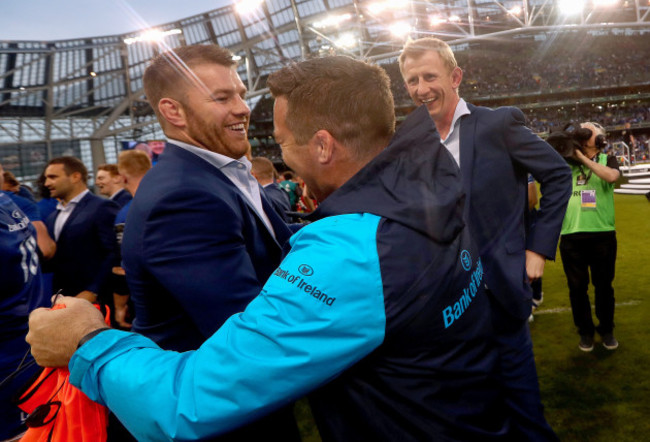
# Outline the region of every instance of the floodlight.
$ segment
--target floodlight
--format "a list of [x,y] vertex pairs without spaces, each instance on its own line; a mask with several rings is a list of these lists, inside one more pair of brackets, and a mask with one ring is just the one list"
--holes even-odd
[[408,23],[402,22],[398,22],[389,26],[389,29],[391,33],[397,37],[404,37],[409,34],[412,30],[412,28]]
[[232,58],[233,61],[239,61],[243,58],[241,56],[237,55],[233,55]]
[[373,14],[378,14],[389,8],[389,3],[384,1],[385,2],[378,2],[369,4],[368,7],[369,11]]
[[348,33],[347,34],[343,34],[340,38],[335,41],[335,43],[338,47],[345,48],[351,48],[357,45],[356,37],[352,34]]
[[522,10],[520,6],[515,6],[508,10],[508,12],[512,15],[517,15],[521,14]]
[[410,0],[385,0],[369,4],[367,7],[370,12],[375,15],[389,9],[396,10],[405,8],[410,2]]
[[436,26],[446,21],[442,16],[438,15],[435,15],[430,18],[430,22],[432,26]]
[[139,35],[135,37],[127,38],[123,40],[125,44],[129,45],[140,41],[151,42],[161,42],[165,37],[169,35],[173,35],[182,33],[181,29],[173,29],[166,31],[162,31],[158,29],[150,29],[143,32]]
[[313,23],[312,27],[321,29],[329,27],[338,26],[339,24],[352,18],[352,14],[348,14],[336,15],[329,15],[324,19]]
[[595,6],[613,6],[618,3],[618,0],[593,0],[594,7]]
[[249,14],[253,12],[262,4],[264,0],[241,0],[235,4],[235,11],[241,15]]
[[580,13],[583,11],[585,4],[585,0],[558,0],[557,6],[562,14],[568,15],[572,15]]
[[96,77],[97,75],[97,73],[93,71],[92,71],[88,74],[92,77]]
[[461,20],[459,16],[457,15],[450,15],[448,19],[449,22],[459,22]]

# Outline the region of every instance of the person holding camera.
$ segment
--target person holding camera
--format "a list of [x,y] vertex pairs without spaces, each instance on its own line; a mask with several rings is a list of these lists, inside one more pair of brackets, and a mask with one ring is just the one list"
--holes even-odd
[[[596,330],[602,338],[602,345],[609,350],[615,350],[619,345],[613,333],[615,300],[612,282],[614,278],[617,247],[613,194],[614,184],[620,175],[616,158],[601,152],[606,145],[604,128],[597,123],[586,122],[573,132],[573,138],[580,147],[575,149],[568,162],[572,170],[572,191],[561,231],[560,251],[564,269],[567,279],[574,322],[580,335],[579,349],[586,352],[592,351],[594,346],[594,335]],[[595,289],[595,311],[599,324],[596,328],[592,319],[590,302],[588,294],[589,276],[591,270],[591,279]]]

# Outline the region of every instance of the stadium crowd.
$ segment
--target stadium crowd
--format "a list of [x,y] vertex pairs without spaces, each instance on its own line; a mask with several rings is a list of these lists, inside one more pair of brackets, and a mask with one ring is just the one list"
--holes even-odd
[[[594,172],[599,198],[610,197],[619,171],[604,150],[604,128],[593,125],[582,143],[589,155],[575,154],[582,165],[571,166],[534,132],[553,132],[562,122],[596,120],[611,126],[649,122],[649,108],[635,105],[604,112],[536,109],[525,113],[511,106],[494,110],[469,103],[474,95],[539,92],[647,82],[648,56],[633,38],[618,40],[628,51],[612,51],[608,44],[577,60],[575,49],[562,46],[546,53],[522,44],[516,56],[498,51],[454,52],[441,40],[427,38],[408,42],[397,64],[379,67],[345,57],[308,60],[285,67],[267,80],[274,99],[261,99],[252,113],[244,101],[245,90],[229,51],[215,46],[188,46],[173,50],[185,67],[172,66],[169,53],[159,53],[143,75],[144,90],[169,141],[155,166],[143,151],[123,151],[116,164],[100,166],[96,172],[96,196],[88,186],[89,172],[80,160],[69,156],[50,159],[40,180],[57,207],[43,220],[35,203],[19,200],[20,183],[10,174],[0,200],[2,256],[11,256],[12,287],[3,287],[3,332],[12,336],[0,373],[22,400],[26,394],[17,384],[36,370],[23,342],[30,310],[28,341],[36,363],[59,371],[61,382],[45,397],[46,413],[26,406],[26,422],[16,408],[0,417],[0,440],[12,440],[22,432],[63,431],[55,422],[74,418],[68,396],[75,386],[101,406],[98,440],[128,441],[127,429],[140,439],[254,440],[273,436],[284,441],[299,441],[291,403],[307,394],[323,440],[558,440],[543,414],[528,322],[532,303],[529,282],[541,279],[546,260],[554,258],[561,231],[567,245],[586,223],[576,214],[567,229],[566,208],[585,206],[584,188]],[[613,308],[608,323],[594,328],[576,269],[570,295],[582,303],[579,349],[590,352],[597,331],[609,351],[619,346],[613,335]],[[249,120],[273,120],[275,145],[262,136],[250,151]],[[533,178],[541,184],[541,207],[530,223],[523,202]],[[395,107],[421,105],[395,129]],[[648,154],[647,136],[639,132],[631,142],[637,156]],[[289,224],[292,212],[310,212],[309,223]],[[278,174],[272,163],[281,159],[298,174]],[[56,309],[47,309],[52,292],[61,292]],[[184,81],[185,69],[205,87]],[[42,285],[42,272],[53,274],[45,290]],[[613,237],[613,223],[598,227]],[[4,412],[10,396],[0,389]]]

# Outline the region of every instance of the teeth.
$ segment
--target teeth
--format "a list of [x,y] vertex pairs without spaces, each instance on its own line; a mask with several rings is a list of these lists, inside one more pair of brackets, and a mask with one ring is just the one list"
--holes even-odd
[[427,103],[431,102],[435,100],[435,98],[431,98],[427,99],[422,99],[421,102],[423,103]]
[[231,130],[243,130],[245,129],[245,125],[244,123],[241,123],[237,124],[229,126]]

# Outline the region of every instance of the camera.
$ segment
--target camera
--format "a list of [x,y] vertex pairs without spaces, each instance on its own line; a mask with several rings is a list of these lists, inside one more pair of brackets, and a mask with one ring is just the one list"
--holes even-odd
[[[583,143],[587,141],[592,137],[593,133],[591,129],[581,127],[577,127],[570,123],[565,125],[561,131],[554,132],[549,135],[546,140],[562,157],[568,160],[573,157],[576,149],[582,149]],[[598,134],[595,140],[595,145],[600,151],[607,145],[606,140],[604,135]]]

